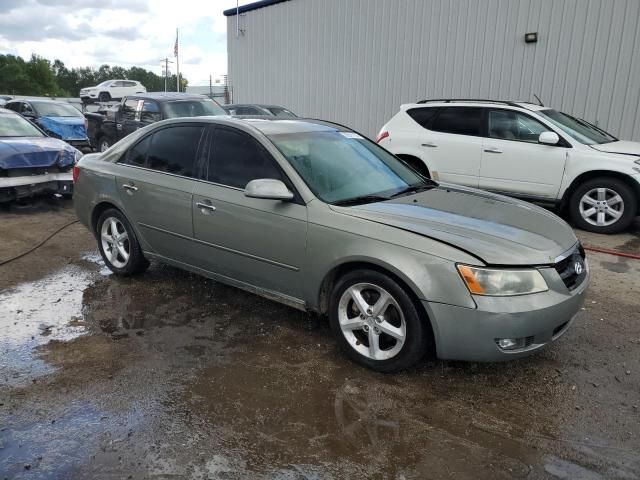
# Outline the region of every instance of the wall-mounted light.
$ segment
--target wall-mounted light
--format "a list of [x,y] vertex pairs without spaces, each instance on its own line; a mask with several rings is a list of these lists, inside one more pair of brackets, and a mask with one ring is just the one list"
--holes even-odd
[[525,34],[524,38],[526,43],[536,43],[538,39],[538,33],[536,32],[531,32],[529,33],[525,33]]

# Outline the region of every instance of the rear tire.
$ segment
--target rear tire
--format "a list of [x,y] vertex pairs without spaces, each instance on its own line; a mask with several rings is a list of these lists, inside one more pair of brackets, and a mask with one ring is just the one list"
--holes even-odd
[[116,274],[123,276],[130,276],[144,272],[148,268],[149,263],[144,256],[134,231],[127,219],[120,211],[113,207],[104,211],[99,217],[96,228],[96,235],[100,253],[107,267]]
[[110,138],[106,136],[101,136],[98,140],[97,144],[97,148],[98,152],[103,152],[107,150],[113,144]]
[[572,194],[570,199],[569,208],[570,214],[574,223],[578,228],[595,233],[610,234],[619,232],[626,229],[633,221],[637,213],[638,199],[632,188],[620,179],[609,177],[599,177],[587,181],[578,186]]
[[408,293],[395,280],[380,272],[362,269],[349,272],[339,279],[332,291],[329,303],[329,317],[331,328],[338,343],[348,356],[357,363],[380,372],[390,373],[406,369],[416,364],[426,354],[429,329]]

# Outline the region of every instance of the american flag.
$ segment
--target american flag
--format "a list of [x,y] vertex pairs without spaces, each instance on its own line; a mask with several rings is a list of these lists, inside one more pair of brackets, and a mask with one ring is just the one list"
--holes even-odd
[[174,56],[177,57],[178,55],[178,33],[176,33],[176,38],[174,48]]

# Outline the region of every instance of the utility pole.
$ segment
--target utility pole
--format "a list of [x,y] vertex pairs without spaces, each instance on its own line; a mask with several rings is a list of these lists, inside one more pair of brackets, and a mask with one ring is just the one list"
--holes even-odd
[[177,92],[180,92],[180,83],[179,62],[179,47],[178,32],[178,28],[176,28],[176,41],[174,51],[176,59],[176,64],[177,88]]
[[164,90],[166,93],[168,86],[168,75],[169,77],[168,64],[171,63],[175,63],[172,61],[168,60],[168,57],[165,57],[165,59],[160,60],[163,61],[165,65],[164,70]]
[[209,82],[210,98],[213,99],[212,81],[212,77],[210,73],[209,78]]

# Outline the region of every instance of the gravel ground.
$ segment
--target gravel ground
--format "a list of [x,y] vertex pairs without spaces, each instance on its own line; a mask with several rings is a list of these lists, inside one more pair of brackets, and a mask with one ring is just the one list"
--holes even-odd
[[[530,358],[505,364],[480,364],[436,361],[397,375],[380,375],[353,365],[338,350],[324,320],[182,271],[155,264],[141,278],[121,279],[110,275],[98,256],[93,237],[79,224],[70,226],[34,253],[0,268],[0,478],[50,479],[85,478],[108,479],[131,478],[257,478],[302,479],[386,478],[401,479],[551,478],[572,479],[640,479],[640,261],[596,253],[589,254],[592,282],[584,308],[566,335],[550,348]],[[38,200],[26,206],[1,210],[0,260],[17,255],[75,217],[68,201]],[[585,244],[640,253],[640,226],[627,234],[605,237],[578,232]]]

